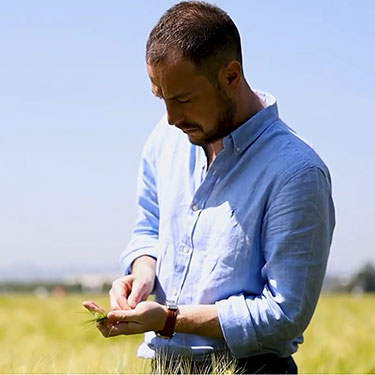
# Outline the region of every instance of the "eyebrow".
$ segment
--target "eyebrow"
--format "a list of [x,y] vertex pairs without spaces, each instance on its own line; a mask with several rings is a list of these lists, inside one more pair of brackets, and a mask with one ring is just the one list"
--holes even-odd
[[184,98],[191,95],[190,92],[184,92],[173,96],[169,98],[164,98],[164,97],[153,90],[152,91],[152,92],[156,97],[161,98],[167,100],[177,100],[183,98]]

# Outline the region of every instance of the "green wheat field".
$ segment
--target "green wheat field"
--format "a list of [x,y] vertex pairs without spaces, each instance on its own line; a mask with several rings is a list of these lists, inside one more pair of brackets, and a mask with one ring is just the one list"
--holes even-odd
[[[31,295],[0,295],[0,373],[14,374],[37,373],[41,374],[86,373],[96,374],[139,373],[150,373],[150,360],[136,359],[136,350],[142,339],[142,335],[117,337],[108,339],[102,337],[93,326],[84,323],[91,317],[81,306],[82,299],[93,299],[108,308],[108,299],[106,295],[94,296],[72,295],[62,297],[37,298]],[[348,295],[327,295],[322,296],[313,319],[305,334],[305,342],[294,356],[301,374],[355,374],[368,374],[375,373],[375,295],[352,296]]]

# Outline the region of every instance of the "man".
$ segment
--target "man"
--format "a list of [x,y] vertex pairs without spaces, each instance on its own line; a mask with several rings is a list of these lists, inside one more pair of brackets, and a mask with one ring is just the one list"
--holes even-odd
[[[247,373],[297,373],[292,357],[313,314],[323,282],[334,225],[334,213],[328,169],[313,150],[295,135],[279,118],[276,103],[271,95],[254,91],[248,85],[243,74],[240,37],[237,28],[227,14],[215,6],[202,2],[183,2],[174,6],[165,13],[151,32],[147,43],[146,62],[153,93],[164,101],[167,113],[152,133],[144,148],[139,176],[138,197],[139,217],[129,246],[122,256],[122,269],[125,276],[115,281],[110,292],[111,312],[98,326],[104,336],[147,332],[145,343],[139,348],[139,355],[146,356],[149,351],[172,362],[179,356],[191,358],[198,372],[211,354],[230,353]],[[84,302],[85,306],[94,311],[100,309],[92,302]],[[155,301],[145,301],[152,292],[156,294]]]

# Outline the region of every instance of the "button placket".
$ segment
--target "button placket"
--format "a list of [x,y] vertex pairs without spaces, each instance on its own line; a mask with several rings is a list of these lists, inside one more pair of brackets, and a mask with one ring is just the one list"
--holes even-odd
[[[170,298],[177,302],[184,284],[191,259],[193,250],[190,243],[191,239],[191,234],[199,216],[199,212],[200,208],[197,204],[193,203],[190,207],[191,207],[190,213],[186,217],[186,234],[182,240],[178,250],[176,253],[174,264],[174,269],[171,286],[171,290],[168,294]],[[194,211],[193,206],[195,206],[196,211]]]
[[187,272],[191,259],[192,253],[192,249],[187,246],[182,246],[176,254],[175,267],[173,278],[173,284],[175,287],[171,290],[170,294],[173,299],[176,303],[180,294],[185,281]]
[[171,286],[174,286],[170,292],[173,299],[178,300],[185,282],[190,263],[192,258],[193,250],[191,242],[193,233],[201,212],[204,209],[205,203],[209,196],[217,180],[222,162],[208,170],[204,179],[195,193],[190,206],[190,209],[186,217],[186,237],[182,242],[183,244],[177,253],[175,259],[175,268],[172,280],[173,280]]

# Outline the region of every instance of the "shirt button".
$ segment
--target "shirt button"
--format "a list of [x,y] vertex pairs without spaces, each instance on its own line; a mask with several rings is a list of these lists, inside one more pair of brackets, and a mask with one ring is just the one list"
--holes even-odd
[[239,146],[238,145],[235,149],[236,152],[240,152],[240,150],[241,150]]
[[177,297],[178,293],[176,289],[173,289],[171,292],[172,297],[175,298]]
[[199,210],[199,206],[197,204],[193,204],[192,206],[192,210],[195,211]]
[[189,254],[190,252],[190,248],[186,246],[184,246],[183,249],[182,249],[185,254]]

